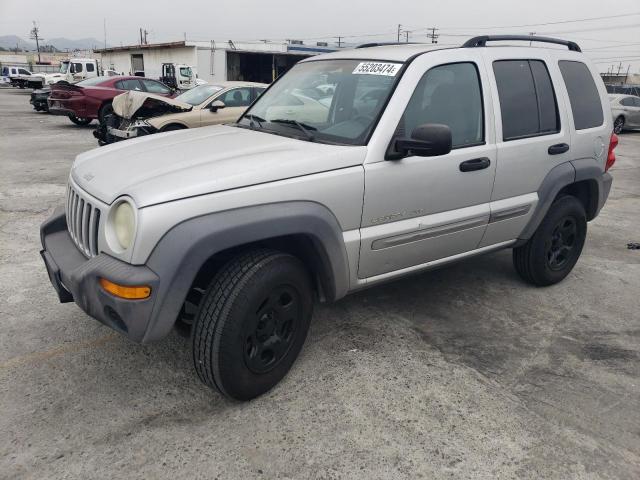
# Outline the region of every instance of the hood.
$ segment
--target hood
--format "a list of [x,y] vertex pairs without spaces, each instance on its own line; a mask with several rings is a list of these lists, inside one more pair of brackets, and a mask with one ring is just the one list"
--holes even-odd
[[71,174],[75,183],[90,194],[105,203],[110,204],[121,195],[128,195],[133,198],[139,208],[178,199],[349,167],[363,163],[367,147],[329,145],[304,141],[236,127],[219,125],[146,136],[102,147],[79,155],[74,163]]
[[193,109],[192,105],[158,95],[136,91],[128,91],[115,97],[112,102],[114,113],[119,116],[127,119],[155,117],[169,113],[175,113],[189,111]]

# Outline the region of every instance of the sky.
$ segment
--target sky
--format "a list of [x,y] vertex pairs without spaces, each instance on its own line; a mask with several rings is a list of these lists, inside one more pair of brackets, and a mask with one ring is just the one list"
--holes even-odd
[[[472,35],[500,33],[551,35],[576,41],[603,72],[622,61],[622,72],[630,65],[631,73],[640,73],[640,0],[618,0],[614,3],[600,0],[538,0],[534,1],[502,0],[450,0],[446,2],[425,0],[326,0],[319,2],[292,0],[252,0],[230,1],[226,0],[174,2],[143,0],[115,0],[103,1],[81,0],[0,0],[0,35],[17,35],[27,39],[33,20],[37,21],[43,39],[61,37],[73,39],[93,37],[103,41],[105,21],[107,42],[111,45],[137,44],[141,27],[147,30],[149,43],[184,39],[225,41],[301,39],[310,44],[323,40],[334,46],[338,35],[351,44],[376,41],[396,41],[399,23],[403,32],[409,31],[409,40],[416,42],[431,41],[426,35],[429,27],[436,27],[440,45],[457,45]],[[567,21],[616,16],[617,17],[571,22]]]

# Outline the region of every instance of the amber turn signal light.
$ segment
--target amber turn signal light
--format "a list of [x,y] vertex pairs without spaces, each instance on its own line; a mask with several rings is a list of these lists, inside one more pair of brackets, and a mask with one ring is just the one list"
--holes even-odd
[[99,281],[103,289],[109,293],[117,297],[127,299],[144,299],[149,297],[151,293],[151,288],[148,286],[125,286],[116,284],[101,277]]

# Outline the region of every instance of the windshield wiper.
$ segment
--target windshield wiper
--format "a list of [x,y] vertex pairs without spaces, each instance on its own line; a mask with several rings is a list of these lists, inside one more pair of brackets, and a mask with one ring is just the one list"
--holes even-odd
[[316,127],[306,124],[297,121],[292,119],[275,119],[269,121],[272,123],[279,123],[287,125],[292,125],[296,127],[305,134],[308,140],[314,142],[315,136],[311,131],[317,131]]
[[256,115],[252,114],[245,114],[244,117],[245,118],[249,119],[251,128],[255,128],[256,121],[260,129],[264,128],[263,127],[262,122],[265,122],[266,120]]

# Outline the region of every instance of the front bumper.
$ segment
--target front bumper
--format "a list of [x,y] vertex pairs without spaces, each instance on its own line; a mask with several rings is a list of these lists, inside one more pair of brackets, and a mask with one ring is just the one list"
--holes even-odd
[[[159,283],[159,277],[146,266],[134,266],[102,253],[92,258],[85,257],[75,245],[68,232],[64,210],[62,206],[54,211],[53,215],[41,225],[40,233],[43,250],[41,252],[50,280],[62,303],[74,301],[85,312],[102,323],[122,333],[134,341],[141,342],[145,336],[156,300]],[[127,300],[116,297],[103,290],[99,283],[101,277],[118,284],[132,286],[148,284],[151,288],[151,296],[141,300]]]

